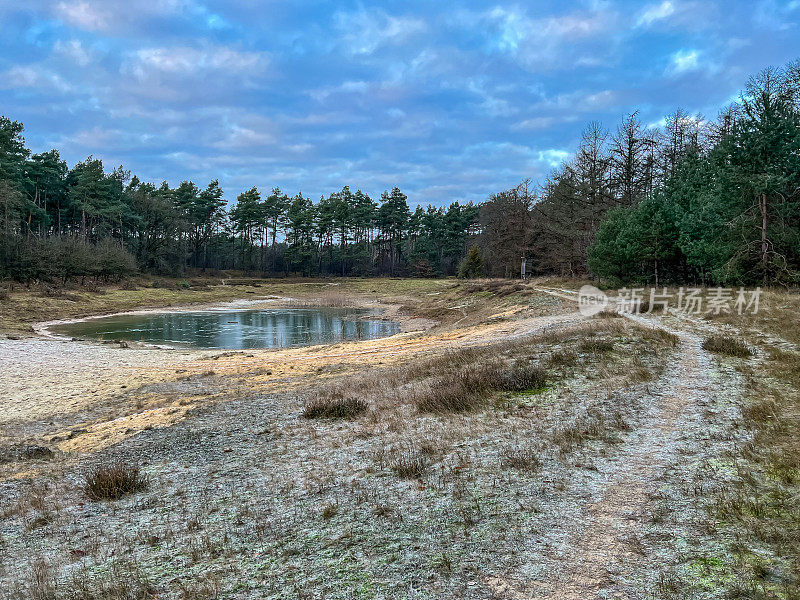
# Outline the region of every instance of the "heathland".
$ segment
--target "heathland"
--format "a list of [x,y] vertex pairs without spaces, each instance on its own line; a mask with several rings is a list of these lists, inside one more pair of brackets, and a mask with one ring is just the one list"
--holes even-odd
[[[800,296],[783,291],[765,290],[757,313],[688,314],[674,309],[582,316],[576,304],[578,282],[566,280],[342,279],[140,279],[124,285],[56,290],[49,286],[15,288],[0,298],[0,398],[0,587],[3,597],[40,599],[223,598],[584,598],[599,595],[644,598],[796,598],[800,571],[800,447],[797,443]],[[237,351],[161,349],[125,343],[68,340],[39,335],[41,322],[149,308],[224,304],[247,306],[369,306],[401,324],[401,332],[388,338],[300,348]]]

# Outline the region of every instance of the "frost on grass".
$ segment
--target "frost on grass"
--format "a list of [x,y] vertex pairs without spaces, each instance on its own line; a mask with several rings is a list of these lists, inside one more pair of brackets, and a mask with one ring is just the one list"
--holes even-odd
[[[298,418],[298,398],[287,394],[259,395],[206,407],[175,426],[147,431],[118,445],[114,453],[134,465],[146,464],[151,477],[147,494],[122,494],[112,503],[85,502],[81,465],[67,466],[54,488],[8,512],[3,522],[3,552],[24,572],[30,571],[34,544],[48,545],[46,581],[71,594],[73,575],[94,599],[116,580],[125,583],[127,598],[145,592],[169,600],[187,598],[408,597],[409,581],[430,597],[454,597],[466,589],[476,598],[493,594],[480,573],[485,564],[499,574],[519,572],[518,549],[525,546],[531,577],[545,581],[558,565],[551,550],[567,542],[565,524],[584,515],[600,467],[615,453],[620,438],[635,430],[643,408],[645,388],[631,379],[632,364],[657,374],[669,358],[663,342],[625,324],[595,325],[590,328],[595,338],[613,340],[615,351],[597,354],[578,348],[588,330],[578,329],[426,355],[398,366],[374,367],[317,382],[297,391],[309,418]],[[420,410],[421,398],[440,398],[452,387],[456,404],[435,403],[435,411]],[[0,584],[28,595],[28,581],[5,572]],[[110,557],[135,556],[135,563],[115,571]],[[6,498],[18,498],[22,482],[6,483]],[[49,505],[46,521],[29,530],[24,524],[38,518]],[[361,400],[367,407],[351,409],[346,400]]]

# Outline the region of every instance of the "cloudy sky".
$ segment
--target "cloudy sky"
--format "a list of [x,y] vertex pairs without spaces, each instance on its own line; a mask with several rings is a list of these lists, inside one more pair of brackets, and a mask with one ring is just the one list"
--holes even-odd
[[529,177],[539,181],[574,149],[586,122],[597,119],[611,130],[626,113],[639,108],[643,122],[654,125],[677,106],[712,117],[737,94],[750,73],[800,57],[800,0],[625,2],[621,1],[455,2],[404,1],[362,2],[219,0],[0,0],[0,113],[26,124],[26,141],[35,152],[57,147],[70,165],[93,153],[110,168],[121,163],[145,180],[175,184],[190,178],[202,186],[218,177],[230,199],[253,185],[267,190],[274,186],[318,198],[347,184],[378,196],[382,190],[398,184],[415,204],[476,200]]

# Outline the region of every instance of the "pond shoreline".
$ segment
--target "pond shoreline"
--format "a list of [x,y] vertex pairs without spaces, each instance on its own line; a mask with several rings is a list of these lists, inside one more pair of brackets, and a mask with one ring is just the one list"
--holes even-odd
[[[123,316],[170,314],[190,312],[233,311],[257,310],[262,304],[264,309],[314,309],[331,308],[352,309],[356,310],[373,309],[380,312],[362,316],[357,320],[378,320],[395,322],[398,326],[398,333],[406,333],[416,331],[426,331],[437,325],[435,321],[401,313],[399,305],[376,302],[355,301],[349,306],[331,306],[291,297],[267,296],[257,299],[242,299],[224,302],[218,302],[159,307],[97,314],[65,319],[57,319],[39,322],[31,325],[32,332],[38,337],[61,341],[91,341],[57,333],[50,329],[55,326],[67,325]],[[166,346],[154,344],[138,344],[139,347],[163,349],[187,349],[182,347]]]
[[229,350],[287,348],[390,337],[400,332],[398,322],[380,316],[381,309],[373,306],[367,307],[287,306],[257,302],[244,305],[227,305],[206,308],[99,317],[73,323],[50,325],[45,330],[50,335],[91,342],[115,343],[183,349]]

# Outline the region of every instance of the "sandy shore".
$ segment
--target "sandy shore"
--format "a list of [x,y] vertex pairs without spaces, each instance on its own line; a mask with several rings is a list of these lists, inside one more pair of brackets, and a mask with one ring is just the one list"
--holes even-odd
[[[146,428],[174,424],[194,407],[248,393],[267,393],[302,385],[331,373],[400,361],[405,357],[450,346],[481,343],[576,319],[571,315],[502,320],[477,326],[428,333],[435,322],[402,314],[398,305],[360,302],[357,306],[381,309],[381,317],[401,323],[401,333],[381,339],[298,348],[237,351],[168,349],[135,345],[128,347],[71,340],[52,335],[47,328],[67,320],[39,323],[34,328],[40,335],[21,339],[0,339],[0,396],[4,399],[0,418],[0,443],[25,441],[54,445],[64,451],[93,450],[105,447]],[[146,309],[135,313],[287,306],[299,306],[298,300],[270,297],[182,308]]]
[[73,413],[86,409],[108,397],[162,378],[177,364],[200,357],[199,352],[145,348],[127,349],[112,345],[86,343],[46,338],[0,339],[0,395],[3,399],[3,409],[0,415],[0,425],[8,425],[16,422],[46,418],[67,412]]

